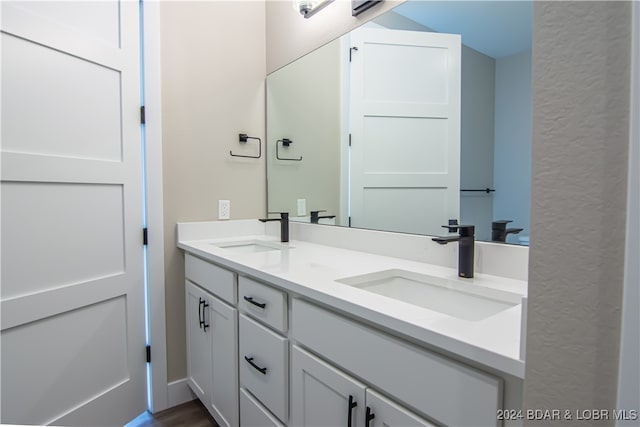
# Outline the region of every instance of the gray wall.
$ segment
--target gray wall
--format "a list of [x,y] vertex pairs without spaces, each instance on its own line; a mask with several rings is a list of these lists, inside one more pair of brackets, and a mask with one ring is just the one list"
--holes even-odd
[[[480,189],[494,186],[494,130],[495,78],[496,60],[462,44],[461,105],[461,144],[460,189]],[[494,217],[493,210],[493,200],[496,193],[472,192],[460,192],[460,220],[462,224],[476,224],[476,240],[489,241],[491,237],[491,222]]]
[[534,2],[533,64],[532,206],[526,372],[524,400],[527,409],[556,408],[564,410],[615,408],[618,366],[625,238],[627,172],[629,140],[630,18],[630,2]]
[[531,168],[531,50],[495,60],[495,146],[493,170],[494,174],[494,184],[497,190],[494,194],[493,205],[494,219],[514,220],[510,227],[523,228],[521,234],[508,234],[507,243],[518,243],[518,236],[529,235],[530,190]]

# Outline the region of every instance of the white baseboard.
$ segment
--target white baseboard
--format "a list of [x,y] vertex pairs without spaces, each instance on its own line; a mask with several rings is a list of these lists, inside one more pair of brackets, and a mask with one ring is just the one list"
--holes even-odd
[[196,397],[189,388],[187,384],[187,379],[186,378],[179,380],[168,383],[167,387],[168,391],[168,407],[172,407],[195,399]]

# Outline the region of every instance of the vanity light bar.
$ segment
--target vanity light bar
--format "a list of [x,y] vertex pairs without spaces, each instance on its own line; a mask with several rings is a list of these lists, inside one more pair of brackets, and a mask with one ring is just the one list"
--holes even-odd
[[374,6],[377,4],[382,2],[384,0],[351,0],[352,10],[352,16],[356,16]]
[[294,0],[293,3],[294,9],[300,13],[306,20],[335,0]]

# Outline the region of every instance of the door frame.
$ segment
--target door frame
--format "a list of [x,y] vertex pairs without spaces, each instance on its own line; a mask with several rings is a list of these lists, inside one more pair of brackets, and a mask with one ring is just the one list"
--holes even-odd
[[[617,407],[622,409],[627,408],[631,410],[640,398],[640,389],[633,379],[638,378],[639,338],[639,309],[638,296],[640,292],[639,285],[640,269],[637,262],[640,256],[640,246],[637,240],[628,238],[625,244],[625,269],[623,291],[618,380]],[[631,80],[629,144],[629,159],[627,181],[627,236],[637,236],[640,229],[640,185],[638,184],[640,175],[640,78],[640,4],[632,1],[631,36]],[[630,426],[634,421],[618,420],[616,426]]]
[[143,77],[144,85],[143,89],[145,104],[145,146],[146,218],[149,240],[147,247],[147,264],[148,290],[146,307],[147,311],[149,330],[148,340],[152,350],[151,355],[152,362],[149,366],[148,371],[150,386],[148,392],[149,410],[153,413],[161,411],[171,406],[167,376],[166,323],[165,298],[163,189],[161,88],[160,55],[160,2],[141,0],[142,43]]

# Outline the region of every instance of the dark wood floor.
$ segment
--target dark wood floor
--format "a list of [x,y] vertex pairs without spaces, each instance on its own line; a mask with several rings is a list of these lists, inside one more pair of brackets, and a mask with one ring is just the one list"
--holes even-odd
[[199,400],[194,400],[155,414],[145,412],[134,420],[128,423],[126,427],[218,427],[217,424]]

